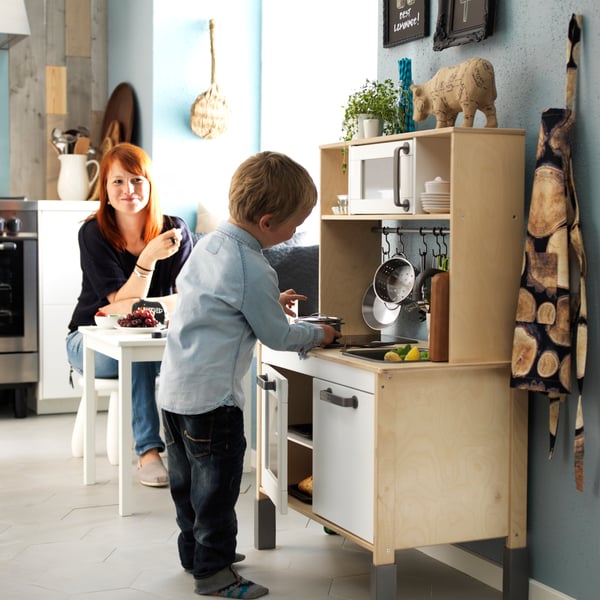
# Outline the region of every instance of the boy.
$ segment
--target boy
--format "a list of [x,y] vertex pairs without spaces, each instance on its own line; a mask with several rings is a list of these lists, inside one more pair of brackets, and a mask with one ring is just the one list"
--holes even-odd
[[287,156],[271,152],[262,152],[246,160],[235,172],[229,190],[229,220],[198,242],[177,281],[179,295],[177,309],[172,317],[160,376],[159,401],[163,411],[171,493],[175,505],[179,529],[178,547],[182,567],[194,574],[196,594],[236,598],[257,598],[268,593],[268,589],[241,577],[231,566],[244,557],[236,553],[237,521],[234,508],[239,495],[246,441],[244,437],[242,378],[249,368],[257,339],[275,350],[306,351],[315,346],[328,344],[341,335],[332,326],[306,323],[289,323],[285,315],[294,299],[302,298],[291,289],[280,295],[276,274],[262,254],[262,250],[290,239],[315,206],[317,198],[315,185],[307,171]]

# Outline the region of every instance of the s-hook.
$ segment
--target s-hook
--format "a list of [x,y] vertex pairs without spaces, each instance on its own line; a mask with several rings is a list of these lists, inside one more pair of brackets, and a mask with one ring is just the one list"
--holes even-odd
[[439,231],[436,227],[433,227],[433,235],[435,236],[435,240],[438,250],[436,253],[434,249],[432,249],[432,258],[436,258],[442,255],[442,248],[439,239],[439,237],[441,234],[442,227]]
[[444,255],[447,256],[448,254],[448,247],[446,243],[446,233],[442,232],[442,243],[444,247]]
[[398,237],[398,246],[396,247],[396,251],[397,255],[401,255],[404,256],[404,251],[405,251],[403,239],[403,233],[400,228],[396,228],[396,232]]
[[426,259],[428,252],[428,247],[426,241],[426,237],[425,239],[426,234],[423,227],[419,227],[419,233],[421,236],[424,248],[423,252],[420,247],[418,251],[420,258],[420,266],[421,272],[424,272],[426,268]]
[[385,238],[385,243],[387,247],[387,249],[382,246],[381,248],[382,254],[382,256],[384,260],[390,257],[391,253],[391,245],[388,238],[389,233],[388,231],[384,231],[383,233]]
[[422,239],[422,243],[425,249],[423,252],[419,247],[419,254],[421,257],[425,257],[427,255],[428,251],[428,247],[426,241],[426,234],[423,227],[419,227],[419,234],[421,235]]

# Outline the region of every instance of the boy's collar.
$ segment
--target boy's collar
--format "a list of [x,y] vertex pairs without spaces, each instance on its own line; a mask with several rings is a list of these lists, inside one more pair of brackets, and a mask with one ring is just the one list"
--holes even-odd
[[217,228],[217,230],[243,243],[256,250],[261,251],[262,247],[259,241],[249,229],[230,219],[230,220],[221,223]]

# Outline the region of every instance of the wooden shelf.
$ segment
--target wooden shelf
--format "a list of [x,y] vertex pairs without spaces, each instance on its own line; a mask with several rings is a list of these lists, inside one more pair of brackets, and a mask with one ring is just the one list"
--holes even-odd
[[421,214],[410,215],[396,214],[361,214],[345,215],[325,214],[321,216],[321,220],[344,221],[374,221],[391,220],[414,221],[448,221],[450,218],[450,213],[441,213],[435,214],[423,213]]
[[328,520],[321,517],[313,512],[312,505],[303,502],[296,498],[290,496],[288,499],[288,506],[297,512],[333,531],[347,539],[352,541],[367,550],[372,552],[374,547],[373,544],[368,542],[335,524]]
[[306,448],[312,449],[313,447],[312,439],[306,438],[306,437],[291,431],[288,431],[287,439],[290,441]]
[[510,361],[523,248],[524,204],[525,135],[523,130],[480,128],[472,131],[459,127],[382,137],[360,142],[373,144],[416,137],[415,157],[430,158],[440,165],[445,162],[451,185],[450,212],[446,214],[384,214],[335,215],[330,212],[337,194],[347,191],[347,176],[340,167],[339,144],[321,146],[321,206],[319,311],[325,314],[342,315],[346,334],[371,333],[362,316],[362,294],[372,282],[373,275],[381,262],[381,241],[370,233],[374,223],[391,220],[397,224],[442,222],[447,229],[450,266],[449,363]]

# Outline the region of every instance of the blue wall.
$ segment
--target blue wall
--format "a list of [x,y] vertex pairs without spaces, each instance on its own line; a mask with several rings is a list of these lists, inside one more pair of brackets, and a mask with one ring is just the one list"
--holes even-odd
[[[202,202],[220,216],[226,216],[228,186],[234,170],[246,157],[259,149],[260,103],[260,0],[234,0],[226,3],[215,0],[175,0],[163,1],[131,0],[124,2],[109,0],[109,89],[126,80],[133,86],[139,105],[139,136],[137,141],[153,158],[164,211],[182,216],[194,228],[198,203]],[[232,108],[232,115],[228,129],[223,135],[213,140],[202,140],[192,132],[190,125],[190,109],[199,94],[207,90],[211,81],[209,21],[215,19],[216,80]],[[131,35],[131,23],[143,35]]]
[[[600,456],[600,374],[596,369],[599,357],[599,328],[597,307],[600,299],[598,273],[600,206],[597,197],[600,186],[600,79],[600,5],[591,1],[540,2],[533,0],[499,1],[494,35],[484,41],[434,52],[432,47],[438,3],[431,1],[432,36],[385,50],[380,40],[378,76],[397,78],[397,60],[405,56],[412,59],[414,81],[419,84],[429,79],[441,66],[456,64],[476,55],[491,60],[495,69],[498,97],[496,104],[500,126],[526,129],[526,200],[530,196],[541,110],[550,107],[563,107],[565,102],[565,69],[567,28],[572,12],[583,14],[583,40],[581,48],[576,121],[573,142],[574,173],[581,209],[581,220],[588,262],[589,351],[584,391],[585,442],[585,490],[581,494],[575,490],[572,452],[577,396],[570,397],[561,410],[558,440],[553,460],[548,462],[548,402],[545,396],[532,395],[530,404],[528,540],[531,560],[531,577],[578,600],[597,600],[600,587]],[[496,558],[501,557],[501,547],[478,544],[471,546]],[[428,128],[436,126],[431,116],[421,127]],[[493,278],[493,264],[489,275]]]

